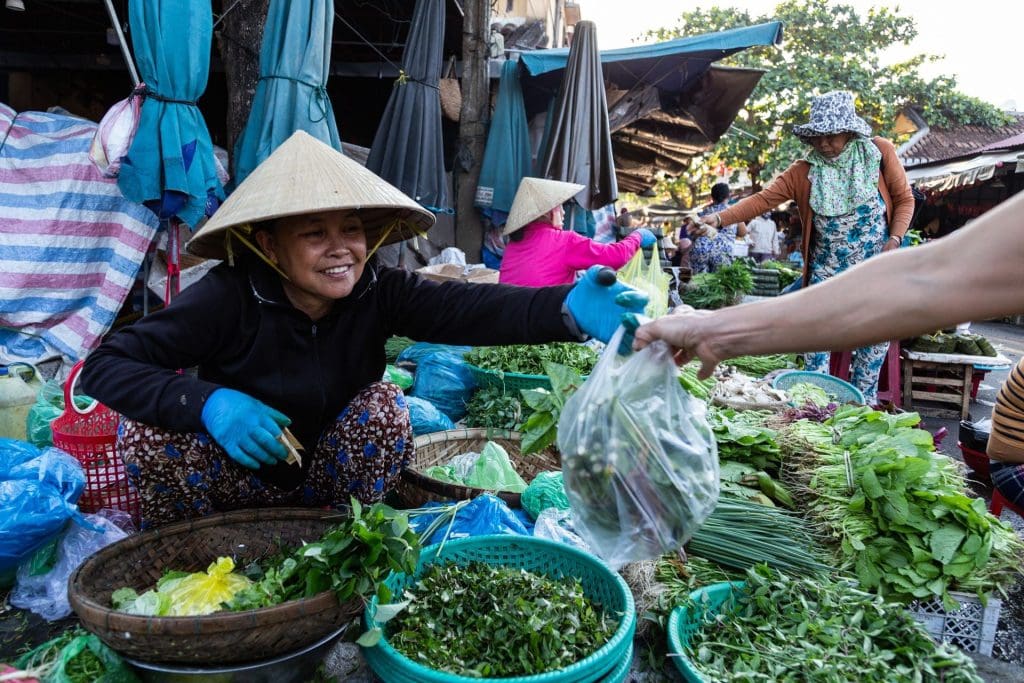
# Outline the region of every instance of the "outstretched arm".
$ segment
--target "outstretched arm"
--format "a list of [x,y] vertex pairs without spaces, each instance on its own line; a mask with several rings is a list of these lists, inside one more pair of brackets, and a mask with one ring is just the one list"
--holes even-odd
[[896,251],[873,258],[828,281],[777,299],[710,312],[694,311],[665,317],[637,329],[635,347],[640,348],[659,338],[677,348],[680,362],[699,356],[708,374],[722,360],[740,355],[856,348],[873,343],[920,334],[968,320],[990,318],[1024,312],[1024,192],[1007,201],[956,233],[924,246]]

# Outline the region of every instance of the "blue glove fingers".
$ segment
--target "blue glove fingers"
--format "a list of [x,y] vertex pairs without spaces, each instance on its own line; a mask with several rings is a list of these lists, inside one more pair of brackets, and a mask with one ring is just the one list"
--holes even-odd
[[649,301],[648,295],[644,292],[623,286],[625,288],[615,296],[615,303],[627,311],[635,313],[642,313],[646,307]]
[[257,441],[255,434],[248,434],[239,439],[239,449],[248,457],[265,465],[271,465],[276,464],[277,460]]
[[[265,407],[265,414],[275,423],[278,428],[275,432],[280,435],[281,429],[291,424],[290,418],[276,410],[264,404],[260,404]],[[268,429],[271,433],[275,433],[273,429]]]
[[657,239],[653,232],[645,228],[639,228],[637,231],[641,239],[640,244],[641,248],[646,249],[657,243]]
[[256,460],[252,458],[242,451],[238,444],[233,444],[224,448],[230,458],[244,467],[255,470],[260,468],[260,463]]
[[251,435],[253,441],[271,461],[267,464],[275,464],[287,458],[287,450],[274,434],[264,429],[257,429]]

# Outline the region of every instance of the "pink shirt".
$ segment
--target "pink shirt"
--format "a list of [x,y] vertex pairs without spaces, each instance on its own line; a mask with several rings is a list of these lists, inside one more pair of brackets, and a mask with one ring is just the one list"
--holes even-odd
[[576,271],[586,269],[593,265],[604,265],[617,270],[626,264],[640,247],[640,235],[634,232],[618,243],[602,244],[570,230],[564,230],[545,222],[537,221],[523,228],[526,237],[519,241],[510,241],[505,249],[501,264],[499,281],[506,284],[539,287],[574,283]]

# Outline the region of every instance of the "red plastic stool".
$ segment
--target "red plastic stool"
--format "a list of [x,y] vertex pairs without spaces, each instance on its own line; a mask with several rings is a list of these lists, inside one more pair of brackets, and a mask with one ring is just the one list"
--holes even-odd
[[1004,507],[1008,508],[1020,516],[1024,518],[1024,509],[1012,503],[1001,494],[998,489],[994,489],[992,499],[989,510],[992,515],[999,517]]
[[[901,369],[900,343],[897,339],[890,343],[888,351],[880,371],[878,392],[877,399],[879,404],[891,402],[897,407],[901,406]],[[832,352],[830,356],[830,374],[845,381],[849,381],[852,358],[852,351],[844,351],[840,352]]]

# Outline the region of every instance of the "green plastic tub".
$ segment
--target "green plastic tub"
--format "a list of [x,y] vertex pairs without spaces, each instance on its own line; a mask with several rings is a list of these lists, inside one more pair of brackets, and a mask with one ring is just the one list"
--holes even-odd
[[[438,560],[460,564],[479,561],[494,565],[520,568],[555,578],[574,577],[580,580],[586,595],[610,612],[622,615],[618,628],[606,644],[587,657],[566,668],[535,675],[494,679],[507,683],[576,683],[624,680],[616,677],[624,659],[630,656],[636,624],[636,612],[632,595],[624,580],[598,558],[564,544],[527,536],[493,535],[453,540],[441,545],[432,545],[422,551],[416,574],[422,573],[427,565]],[[481,679],[456,675],[429,668],[408,658],[394,649],[384,637],[376,646],[362,649],[370,668],[386,683],[478,683]],[[384,582],[394,595],[401,595],[416,577],[393,572]],[[373,597],[363,617],[367,629],[378,625],[374,619],[378,601]]]
[[684,678],[689,683],[706,683],[706,679],[700,673],[691,663],[686,650],[693,635],[700,630],[704,617],[718,614],[730,599],[745,587],[745,582],[723,582],[704,587],[690,593],[690,603],[676,608],[670,613],[667,630],[670,657]]

